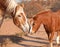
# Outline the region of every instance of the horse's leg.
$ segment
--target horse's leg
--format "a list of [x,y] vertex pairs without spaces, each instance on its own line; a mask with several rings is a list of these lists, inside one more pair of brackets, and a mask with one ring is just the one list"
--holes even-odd
[[1,28],[4,18],[4,16],[1,16],[0,19],[0,28]]
[[53,42],[54,32],[52,32],[48,34],[48,38],[50,43],[50,47],[53,47],[53,43],[51,42]]
[[[52,43],[54,35],[54,32],[48,29],[47,26],[44,25],[44,27],[46,31],[50,44],[49,43],[50,47],[53,47],[53,43]],[[49,47],[49,46],[48,45],[48,47]]]
[[60,32],[58,30],[57,32],[57,36],[56,41],[58,47],[59,44],[59,36]]

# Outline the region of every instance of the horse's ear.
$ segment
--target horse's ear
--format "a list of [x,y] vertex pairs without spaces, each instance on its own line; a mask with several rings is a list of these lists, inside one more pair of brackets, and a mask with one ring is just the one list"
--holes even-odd
[[22,2],[21,6],[24,8],[24,4]]

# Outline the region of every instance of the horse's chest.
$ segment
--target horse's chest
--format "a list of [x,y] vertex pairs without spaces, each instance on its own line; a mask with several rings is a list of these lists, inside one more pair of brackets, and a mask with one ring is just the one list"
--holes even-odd
[[53,26],[51,26],[53,30],[60,30],[60,16],[58,15],[54,16],[53,15],[51,21],[52,25]]
[[59,15],[55,16],[55,14],[53,17],[53,15],[50,17],[43,20],[45,20],[44,24],[46,27],[47,28],[50,30],[51,30],[55,31],[60,30],[60,16]]

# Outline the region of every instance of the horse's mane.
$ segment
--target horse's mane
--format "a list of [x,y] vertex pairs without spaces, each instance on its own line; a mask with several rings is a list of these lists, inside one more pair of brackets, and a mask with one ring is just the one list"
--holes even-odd
[[5,10],[9,12],[12,12],[15,8],[17,6],[17,2],[14,1],[16,0],[0,0],[0,3]]
[[[17,5],[17,3],[15,2],[15,0],[9,0],[6,3],[9,2],[9,5],[7,6],[7,9],[5,10],[10,11],[10,12],[13,11]],[[10,1],[10,2],[9,1]]]

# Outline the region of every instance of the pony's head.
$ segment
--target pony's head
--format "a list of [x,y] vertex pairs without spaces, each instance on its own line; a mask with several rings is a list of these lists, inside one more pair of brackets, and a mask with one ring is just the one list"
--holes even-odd
[[29,26],[26,15],[25,14],[23,8],[23,6],[19,5],[15,8],[15,10],[13,20],[14,24],[20,28],[25,32],[28,32],[29,30]]
[[40,26],[42,22],[42,20],[40,19],[42,19],[41,15],[37,15],[33,17],[32,17],[30,21],[30,32],[29,30],[30,34],[36,33]]

